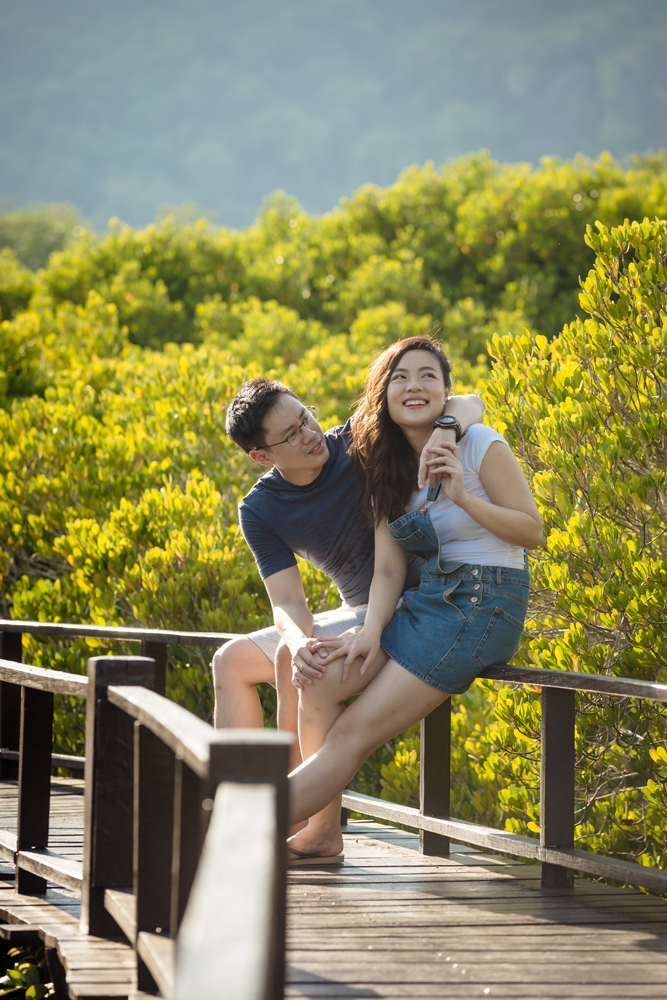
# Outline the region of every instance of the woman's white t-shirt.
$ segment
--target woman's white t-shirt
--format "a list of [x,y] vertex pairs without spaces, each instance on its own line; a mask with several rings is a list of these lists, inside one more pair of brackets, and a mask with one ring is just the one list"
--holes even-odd
[[[503,541],[481,526],[459,507],[445,496],[442,489],[438,500],[428,508],[433,525],[439,537],[441,546],[441,562],[458,561],[473,564],[524,568],[524,549]],[[482,462],[489,446],[497,440],[509,447],[502,435],[484,424],[472,424],[459,442],[460,455],[464,470],[464,483],[466,491],[491,503],[479,475]],[[417,510],[426,502],[428,486],[413,495],[407,507],[407,513]]]

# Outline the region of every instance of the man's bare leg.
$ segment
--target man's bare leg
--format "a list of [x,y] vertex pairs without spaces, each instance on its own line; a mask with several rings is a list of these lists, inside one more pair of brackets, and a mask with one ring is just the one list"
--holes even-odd
[[[212,665],[215,695],[214,724],[216,728],[262,728],[264,724],[260,700],[256,685],[262,683],[275,683],[275,673],[274,664],[250,638],[244,636],[232,640],[217,650],[213,657]],[[296,732],[296,724],[291,731]]]
[[[290,770],[298,767],[302,760],[298,743],[298,692],[291,682],[291,656],[282,642],[277,649],[276,666],[249,637],[238,637],[216,651],[212,664],[215,693],[214,725],[218,728],[262,728],[264,723],[257,683],[273,683],[278,689],[278,729],[294,733],[297,737],[290,753]],[[289,834],[295,834],[307,824],[303,821],[290,827]]]

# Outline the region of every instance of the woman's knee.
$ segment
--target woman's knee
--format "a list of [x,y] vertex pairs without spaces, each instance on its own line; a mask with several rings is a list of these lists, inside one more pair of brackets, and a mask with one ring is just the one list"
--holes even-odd
[[275,666],[276,680],[278,685],[290,684],[292,679],[292,659],[290,651],[282,639],[277,648],[275,659]]

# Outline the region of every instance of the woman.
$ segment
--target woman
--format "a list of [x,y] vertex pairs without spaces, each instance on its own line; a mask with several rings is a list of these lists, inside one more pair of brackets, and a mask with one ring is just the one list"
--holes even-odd
[[[529,578],[525,549],[539,545],[542,537],[541,519],[519,464],[502,436],[485,425],[471,426],[458,444],[435,448],[429,467],[443,483],[439,498],[430,504],[426,488],[417,490],[418,459],[451,390],[450,364],[438,343],[428,337],[415,337],[392,344],[372,364],[353,426],[353,456],[360,472],[364,507],[375,524],[375,570],[365,623],[359,632],[319,643],[324,676],[314,681],[295,670],[294,683],[300,690],[300,740],[304,763],[290,775],[291,823],[311,819],[288,843],[291,865],[333,863],[343,859],[338,796],[373,750],[419,721],[452,694],[463,693],[485,666],[510,660],[518,646],[528,604]],[[406,592],[398,609],[409,552],[423,557],[420,586]],[[359,697],[346,709],[346,700],[359,693]]]

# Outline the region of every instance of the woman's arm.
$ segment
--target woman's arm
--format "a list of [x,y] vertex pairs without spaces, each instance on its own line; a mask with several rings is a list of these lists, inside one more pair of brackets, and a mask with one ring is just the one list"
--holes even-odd
[[392,537],[387,524],[383,522],[375,531],[375,563],[374,574],[370,589],[369,604],[364,626],[360,631],[345,637],[318,640],[312,649],[330,650],[319,659],[323,665],[345,656],[342,671],[342,681],[346,681],[354,660],[360,657],[365,658],[359,672],[364,675],[367,665],[371,664],[380,650],[380,640],[383,629],[393,616],[399,599],[403,591],[407,569],[407,553]]
[[542,520],[518,461],[508,446],[502,442],[496,441],[489,446],[480,468],[480,478],[491,502],[469,493],[465,489],[459,449],[450,445],[443,445],[438,448],[439,455],[428,464],[443,475],[442,488],[446,495],[486,530],[510,544],[528,548],[536,548],[542,541]]
[[407,553],[392,537],[387,523],[383,522],[375,529],[375,559],[374,574],[369,593],[369,604],[364,626],[364,630],[374,631],[379,636],[384,628],[392,618],[404,587],[407,570]]

